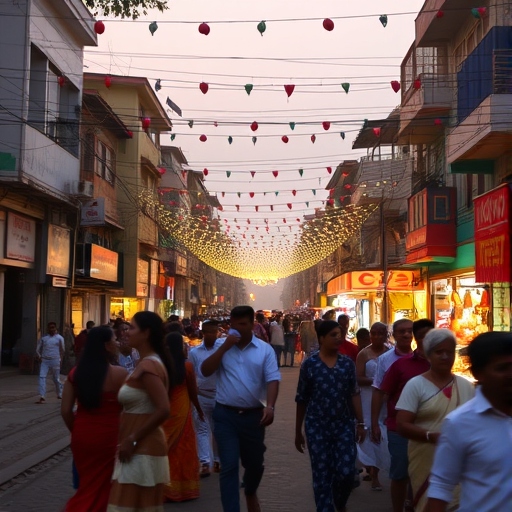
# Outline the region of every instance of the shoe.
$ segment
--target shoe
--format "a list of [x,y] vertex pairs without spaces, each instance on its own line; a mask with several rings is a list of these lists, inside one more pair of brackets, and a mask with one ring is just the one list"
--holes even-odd
[[58,398],[57,396],[58,400],[62,400],[62,396],[58,396]]
[[209,464],[206,463],[201,465],[200,474],[200,478],[205,478],[210,476],[210,468]]
[[46,402],[45,398],[41,397],[38,401],[34,402],[37,404],[45,404]]
[[214,462],[213,471],[215,473],[219,473],[221,472],[221,468],[219,460]]
[[384,489],[380,486],[372,486],[371,489],[373,491],[380,492]]

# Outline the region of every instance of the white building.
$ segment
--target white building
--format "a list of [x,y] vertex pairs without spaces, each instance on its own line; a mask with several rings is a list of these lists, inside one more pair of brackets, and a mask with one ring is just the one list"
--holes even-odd
[[80,201],[93,193],[80,183],[79,125],[82,94],[84,47],[97,44],[93,17],[80,0],[0,0],[0,292],[0,341],[4,363],[20,361],[21,368],[30,369],[36,341],[49,321],[55,321],[63,334],[69,339],[70,297],[69,290],[73,279],[75,235],[79,218]]

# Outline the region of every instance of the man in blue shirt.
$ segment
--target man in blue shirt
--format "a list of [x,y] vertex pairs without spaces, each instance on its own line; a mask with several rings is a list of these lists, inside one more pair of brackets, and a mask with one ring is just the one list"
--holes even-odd
[[201,373],[205,378],[217,372],[217,382],[216,405],[213,413],[214,433],[218,446],[221,465],[220,481],[221,499],[224,512],[240,512],[239,485],[239,469],[240,459],[245,471],[243,479],[248,512],[260,512],[259,502],[256,493],[263,474],[265,428],[274,422],[274,408],[278,395],[280,376],[274,351],[270,345],[259,339],[253,334],[254,322],[254,310],[249,306],[237,306],[231,312],[231,327],[235,334],[229,334],[218,350],[201,364]]

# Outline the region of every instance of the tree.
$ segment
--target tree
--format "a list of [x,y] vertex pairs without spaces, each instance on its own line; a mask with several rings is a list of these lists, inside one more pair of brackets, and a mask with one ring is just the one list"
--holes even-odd
[[140,15],[147,15],[149,9],[153,9],[155,8],[162,12],[168,8],[167,4],[167,0],[83,0],[86,6],[93,11],[91,12],[96,16],[100,10],[103,15],[116,17],[137,19]]

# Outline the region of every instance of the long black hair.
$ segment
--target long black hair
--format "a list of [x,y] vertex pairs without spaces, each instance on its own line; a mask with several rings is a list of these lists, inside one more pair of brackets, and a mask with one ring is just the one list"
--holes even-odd
[[78,401],[81,405],[87,409],[92,409],[101,407],[102,393],[109,366],[109,361],[111,356],[105,345],[113,338],[113,330],[108,326],[93,327],[87,335],[86,342],[78,364],[75,371],[73,382],[75,388]]
[[173,386],[181,384],[184,382],[186,375],[186,369],[185,365],[186,359],[184,351],[184,343],[183,336],[178,332],[171,332],[166,336],[165,341],[170,353],[173,362],[174,370],[174,375],[172,381]]
[[145,331],[149,330],[149,342],[151,347],[154,351],[161,359],[167,371],[169,383],[172,382],[173,378],[174,368],[168,347],[164,342],[164,326],[163,321],[159,315],[150,311],[142,311],[135,314],[132,319],[141,331]]

